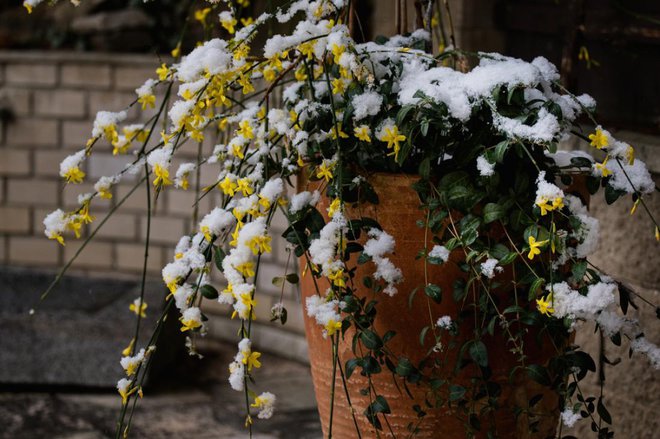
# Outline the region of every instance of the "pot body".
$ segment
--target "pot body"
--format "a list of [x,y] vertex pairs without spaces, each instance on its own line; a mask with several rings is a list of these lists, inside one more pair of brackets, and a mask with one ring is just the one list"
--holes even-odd
[[[397,285],[398,293],[392,297],[380,293],[378,297],[362,286],[356,295],[378,300],[375,330],[380,336],[391,329],[397,333],[386,345],[398,357],[407,357],[415,366],[436,344],[431,330],[427,333],[424,346],[420,342],[420,332],[441,316],[450,315],[454,321],[461,310],[451,297],[454,281],[464,275],[457,266],[463,250],[453,252],[447,264],[426,266],[427,281],[441,287],[444,297],[439,305],[424,295],[425,275],[424,261],[415,257],[424,246],[433,247],[429,237],[416,223],[422,216],[417,195],[411,187],[415,177],[401,174],[377,174],[369,179],[381,199],[378,205],[361,206],[360,211],[347,209],[347,218],[372,217],[396,240],[395,253],[387,256],[403,271],[404,281]],[[400,378],[396,380],[383,364],[382,372],[372,376],[373,388],[387,399],[391,412],[378,435],[363,414],[371,399],[359,393],[370,384],[359,372],[359,366],[346,383],[352,409],[349,405],[340,372],[336,371],[332,437],[343,439],[357,438],[356,421],[362,438],[379,437],[401,437],[457,439],[466,437],[465,417],[460,409],[454,407],[428,408],[425,402],[428,389],[423,386],[408,384],[412,399],[405,391]],[[495,336],[482,339],[487,347],[490,366],[493,372],[491,380],[501,385],[500,408],[479,420],[483,431],[494,426],[499,438],[545,438],[554,436],[558,418],[558,400],[554,392],[528,379],[525,372],[509,377],[510,370],[519,364],[505,335],[496,331]],[[321,327],[304,312],[312,375],[324,434],[328,438],[333,364],[331,340],[323,338]],[[446,365],[446,377],[449,378],[457,357],[459,345],[473,335],[475,321],[466,317],[457,337],[441,334],[442,343],[436,354]],[[524,414],[516,416],[515,407],[527,407],[530,397],[543,394],[541,402],[534,406],[538,432],[530,433],[528,426],[528,417]],[[545,363],[548,358],[531,333],[525,343],[525,352],[533,363]],[[347,360],[354,358],[351,344],[354,333],[350,329],[338,346],[339,360],[343,368]],[[301,278],[303,301],[317,292],[312,275],[303,271]],[[468,386],[471,377],[480,375],[475,366],[467,366],[451,382]],[[374,265],[370,262],[358,266],[354,282],[361,286],[363,276],[373,275]],[[503,300],[512,300],[512,290],[505,285],[497,294]],[[325,217],[329,201],[323,197],[317,207]],[[413,409],[414,404],[419,406],[428,414],[420,420]],[[317,280],[319,290],[323,293],[329,284],[324,280]],[[418,288],[410,307],[409,293]],[[417,433],[411,436],[410,425],[415,426]],[[449,349],[451,340],[460,343]],[[477,433],[476,437],[486,437],[485,433]],[[348,267],[357,266],[352,259]],[[301,268],[306,262],[301,258]]]

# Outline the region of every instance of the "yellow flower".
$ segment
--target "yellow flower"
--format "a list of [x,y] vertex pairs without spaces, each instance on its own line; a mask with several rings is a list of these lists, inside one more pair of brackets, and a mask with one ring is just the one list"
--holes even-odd
[[308,42],[301,43],[298,47],[298,49],[302,55],[307,57],[308,61],[314,58],[315,41],[306,41]]
[[92,223],[94,221],[95,217],[90,214],[90,199],[88,199],[88,200],[84,202],[79,212],[79,214],[80,218],[83,223],[88,224]]
[[345,287],[346,285],[344,278],[344,273],[343,269],[339,269],[339,270],[334,271],[329,274],[328,277],[329,280],[332,281],[333,285],[337,287]]
[[242,178],[237,181],[237,191],[238,191],[242,192],[244,196],[248,196],[254,193],[254,189],[251,184],[251,182],[249,178]]
[[247,120],[242,120],[239,124],[239,130],[237,130],[237,134],[247,139],[253,139],[254,135],[252,127],[249,121]]
[[606,167],[608,160],[609,160],[609,156],[601,163],[596,163],[594,166],[599,172],[602,178],[604,178],[612,174],[612,171]]
[[601,129],[596,129],[595,133],[588,136],[590,141],[590,145],[595,147],[599,149],[602,149],[608,146],[608,138]]
[[630,215],[633,215],[636,211],[641,199],[639,198],[637,198],[634,202],[632,207],[630,211]]
[[201,327],[201,323],[198,321],[194,319],[181,319],[182,326],[180,330],[181,332],[185,332],[191,330]]
[[242,92],[243,94],[247,94],[254,91],[255,90],[249,78],[241,74],[238,80],[237,79],[238,84],[242,86]]
[[541,210],[541,215],[544,216],[550,211],[552,211],[554,208],[552,204],[550,204],[548,199],[544,197],[543,197],[537,201],[536,204]]
[[212,240],[212,234],[208,226],[202,226],[200,227],[200,231],[204,236],[206,241],[211,242]]
[[269,82],[273,82],[276,79],[278,71],[277,70],[272,68],[273,67],[266,67],[263,71],[263,75],[265,80]]
[[340,94],[344,93],[345,89],[345,85],[344,81],[340,78],[336,78],[331,81],[332,89],[332,93],[335,94]]
[[247,243],[254,255],[261,253],[268,253],[272,251],[271,242],[271,237],[267,235],[261,235],[253,238]]
[[33,10],[33,6],[26,2],[24,2],[23,5],[26,9],[28,12],[28,14],[31,14]]
[[146,316],[147,303],[143,301],[139,307],[136,303],[131,303],[129,306],[129,310],[143,318],[147,317]]
[[255,352],[247,351],[243,353],[242,363],[246,365],[249,372],[253,367],[257,368],[261,368],[261,364],[259,360],[261,353]]
[[205,21],[207,16],[211,10],[211,8],[204,8],[196,11],[194,15],[195,19],[196,20],[205,25]]
[[155,95],[151,94],[145,94],[147,95],[143,95],[138,98],[138,103],[142,104],[141,105],[142,110],[146,110],[147,107],[152,108],[154,108],[156,99]]
[[241,273],[245,278],[249,278],[254,276],[255,275],[254,266],[254,262],[250,261],[239,264],[234,268]]
[[545,315],[549,316],[554,313],[554,309],[552,306],[552,292],[546,296],[536,300],[537,308],[539,312]]
[[334,168],[334,163],[329,164],[325,161],[317,168],[317,172],[316,177],[320,179],[321,178],[325,178],[326,181],[330,181],[333,178],[332,171]]
[[533,259],[535,255],[539,255],[541,252],[540,248],[548,243],[548,240],[538,241],[532,236],[529,236],[528,241],[528,242],[530,249],[528,254],[528,258],[531,260]]
[[170,185],[173,183],[169,176],[169,171],[165,168],[163,168],[160,164],[156,164],[153,169],[153,171],[156,177],[153,181],[153,185],[156,187]]
[[369,127],[366,125],[361,125],[354,128],[354,133],[355,137],[362,141],[369,143],[371,142],[371,138],[370,135],[371,131]]
[[63,246],[65,246],[65,242],[63,237],[61,234],[52,232],[48,235],[48,238],[52,240],[56,240],[57,242]]
[[135,344],[135,338],[133,338],[127,347],[122,351],[122,355],[125,356],[129,356],[133,350],[133,348]]
[[333,319],[329,319],[327,323],[326,323],[324,327],[328,335],[333,336],[337,331],[341,330],[342,325],[341,321],[336,321]]
[[308,76],[307,74],[304,66],[300,66],[294,73],[294,76],[297,81],[300,82],[307,80]]
[[166,80],[170,73],[169,69],[165,63],[164,63],[156,70],[156,74],[158,75],[160,81],[162,81]]
[[390,155],[395,154],[395,160],[398,160],[398,154],[400,150],[400,146],[399,142],[406,141],[406,136],[399,133],[398,128],[395,124],[394,126],[384,128],[385,134],[383,135],[381,140],[388,143],[387,147],[388,149],[392,148],[395,150]]
[[226,29],[230,34],[234,34],[235,32],[235,25],[237,24],[237,20],[233,17],[230,19],[221,20],[221,23],[222,27]]
[[252,17],[249,17],[245,18],[241,18],[240,21],[243,26],[246,27],[254,23],[254,19]]
[[244,157],[243,148],[241,145],[237,144],[233,144],[232,147],[232,152],[234,156],[240,159],[243,159]]
[[173,50],[172,48],[171,55],[174,58],[178,58],[180,54],[181,48],[181,42],[179,42]]
[[335,198],[331,203],[328,209],[328,216],[332,218],[335,214],[336,212],[340,211],[341,207],[341,201],[339,198]]
[[82,171],[79,167],[75,166],[66,171],[64,175],[64,179],[65,179],[67,183],[72,183],[77,184],[82,182],[86,174]]
[[235,60],[240,60],[244,59],[248,56],[250,48],[249,45],[245,44],[240,44],[239,46],[234,49],[233,56]]
[[68,228],[73,231],[76,238],[80,238],[81,234],[82,223],[82,219],[76,216],[75,216],[71,218],[67,224]]
[[234,196],[237,186],[237,184],[228,176],[227,175],[219,185],[225,195]]
[[634,148],[630,145],[629,144],[626,150],[626,157],[629,165],[632,166],[635,160],[635,153]]
[[342,124],[343,123],[339,122],[335,125],[334,125],[330,133],[330,137],[334,140],[338,139],[337,138],[337,137],[342,138],[347,138],[349,137],[347,133],[345,133],[342,129]]
[[339,64],[339,61],[341,56],[345,51],[345,47],[346,46],[342,45],[333,44],[331,51],[332,51],[333,56],[333,60],[335,64]]
[[560,209],[564,207],[563,197],[557,197],[555,199],[554,197],[553,203],[552,205],[553,209]]

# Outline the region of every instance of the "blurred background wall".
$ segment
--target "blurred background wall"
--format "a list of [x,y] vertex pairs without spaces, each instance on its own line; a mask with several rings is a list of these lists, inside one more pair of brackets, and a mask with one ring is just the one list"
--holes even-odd
[[[60,160],[85,145],[97,110],[121,110],[134,99],[134,89],[149,77],[178,40],[183,2],[160,2],[85,0],[78,9],[63,1],[54,8],[39,8],[28,17],[18,1],[11,0],[0,6],[0,259],[3,275],[0,281],[0,296],[8,298],[18,279],[26,280],[19,286],[30,289],[30,281],[37,273],[51,275],[76,252],[79,242],[69,239],[66,248],[44,238],[42,217],[59,206],[74,207],[78,193],[89,192],[91,184],[65,188],[58,174]],[[588,92],[600,103],[598,119],[616,135],[630,142],[657,178],[660,173],[660,20],[660,6],[656,1],[578,0],[449,0],[457,45],[466,50],[498,51],[527,59],[541,54],[562,68],[563,79],[573,92]],[[654,303],[660,302],[660,258],[651,223],[641,212],[629,217],[629,200],[605,211],[602,198],[592,199],[592,211],[601,221],[602,246],[591,260],[605,271],[628,282]],[[74,278],[137,280],[143,261],[146,215],[144,188],[140,187],[113,216],[71,268]],[[613,427],[623,437],[654,437],[660,421],[654,414],[660,388],[658,377],[641,358],[628,368],[604,366],[611,391],[605,396],[618,424]],[[195,194],[168,188],[160,197],[152,224],[149,270],[155,309],[163,292],[159,279],[160,268],[172,257],[174,243],[193,226],[190,216]],[[283,299],[290,316],[286,326],[273,325],[254,342],[261,348],[306,361],[301,319],[302,313],[296,289],[287,287]],[[415,2],[363,0],[357,3],[366,39],[397,32],[397,14],[404,14],[398,28],[414,30]],[[72,304],[52,306],[48,312],[65,320],[74,308],[85,316],[76,332],[110,309],[127,309],[118,326],[132,323],[127,308],[135,294],[111,295],[90,311],[83,303],[104,287],[72,282],[70,288],[89,289]],[[269,279],[283,274],[287,256],[284,243],[280,240],[266,259],[259,287],[269,299],[258,304],[258,321],[268,325],[270,306],[279,299],[280,291]],[[208,307],[210,337],[235,341],[235,324],[228,317],[226,308]],[[97,151],[86,165],[90,183],[121,168],[124,162],[106,152]],[[18,314],[25,320],[30,303],[22,307],[6,307],[0,319],[4,339],[8,331],[26,331],[12,320]],[[640,312],[632,310],[652,332],[646,335],[660,343],[655,310],[640,303]],[[113,200],[94,207],[93,214],[100,218],[131,189],[133,183],[127,180],[115,189]],[[576,339],[598,356],[601,341],[588,328]],[[104,352],[115,362],[118,346],[130,338],[129,332],[113,335],[113,350]],[[607,349],[607,358],[628,362],[626,349]],[[207,196],[200,205],[200,215],[211,209],[216,200]],[[201,186],[214,183],[216,175],[202,173]],[[660,217],[660,201],[656,195],[650,205],[652,212]],[[581,438],[589,431],[588,422],[580,423],[576,435]],[[188,158],[196,158],[197,146],[192,144],[184,150]],[[128,118],[137,121],[149,115],[131,110]],[[208,155],[215,141],[209,137],[202,146]],[[285,227],[281,217],[274,221],[276,233]],[[194,45],[194,27],[183,48]],[[598,384],[595,376],[588,389],[597,394]],[[53,331],[28,325],[35,334]],[[99,346],[109,341],[100,335],[94,342]],[[34,300],[41,291],[30,291],[29,300]]]

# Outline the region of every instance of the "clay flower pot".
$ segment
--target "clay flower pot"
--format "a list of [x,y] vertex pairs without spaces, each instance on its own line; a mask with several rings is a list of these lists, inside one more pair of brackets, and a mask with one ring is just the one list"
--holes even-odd
[[[415,224],[423,215],[417,195],[410,186],[415,180],[414,176],[385,174],[377,174],[369,179],[379,196],[380,204],[361,208],[361,215],[375,219],[396,241],[395,254],[389,256],[392,262],[402,270],[405,280],[397,286],[399,293],[392,297],[379,293],[375,329],[381,335],[392,329],[397,335],[386,344],[399,357],[406,357],[415,365],[436,345],[432,336],[426,336],[424,345],[420,345],[420,332],[434,320],[447,314],[456,320],[460,309],[451,296],[453,281],[464,275],[457,266],[462,254],[460,249],[453,252],[448,263],[441,265],[428,265],[429,281],[441,287],[445,294],[440,304],[436,304],[419,291],[409,308],[409,292],[424,284],[424,262],[414,257],[425,245],[425,232]],[[500,409],[479,419],[482,433],[475,437],[486,437],[485,431],[494,426],[499,438],[545,438],[554,435],[559,416],[557,395],[528,378],[524,370],[509,378],[510,372],[518,363],[504,334],[496,331],[495,336],[483,339],[487,347],[490,366],[493,372],[492,380],[501,385]],[[413,398],[408,397],[398,377],[398,387],[389,371],[383,364],[383,372],[372,376],[373,387],[389,402],[391,414],[387,416],[389,427],[384,423],[379,437],[401,437],[457,439],[466,437],[464,414],[454,407],[429,408],[425,402],[426,387],[408,384]],[[324,435],[328,437],[332,379],[332,342],[322,336],[322,328],[305,313],[305,324],[312,374]],[[346,439],[358,437],[339,371],[336,375],[332,437]],[[347,381],[348,392],[362,438],[377,437],[374,428],[363,414],[370,398],[359,393],[369,382],[360,374],[358,368]],[[533,407],[538,420],[537,433],[529,432],[527,415],[516,416],[515,407],[526,407],[530,398],[541,393],[544,398]],[[530,362],[544,364],[550,356],[551,349],[544,351],[531,334],[524,348]],[[438,355],[446,359],[448,379],[458,354],[457,349],[447,349],[451,337],[445,333]],[[349,330],[339,344],[338,353],[341,364],[354,357],[351,347],[353,331]],[[469,365],[451,379],[456,383],[469,385],[469,378],[478,375],[477,367]],[[311,274],[307,272],[301,279],[303,302],[316,291]],[[472,334],[475,320],[464,319],[456,339],[460,343]],[[361,277],[373,274],[374,264],[369,263],[357,266],[356,285],[362,285]],[[325,216],[329,201],[323,197],[317,208]],[[418,404],[427,414],[421,421],[413,407]],[[372,297],[374,293],[363,288],[356,293]],[[347,218],[355,218],[358,213],[349,209],[346,213]],[[323,293],[329,284],[321,281],[318,288]],[[510,290],[504,287],[499,293],[505,299]],[[411,436],[409,425],[415,425],[418,432]],[[355,266],[354,260],[348,266]]]

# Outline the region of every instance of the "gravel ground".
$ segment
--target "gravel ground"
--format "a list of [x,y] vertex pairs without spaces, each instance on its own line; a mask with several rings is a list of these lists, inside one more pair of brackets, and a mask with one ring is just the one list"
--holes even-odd
[[[227,365],[234,354],[235,347],[214,342],[203,349],[204,359],[185,358],[146,388],[144,398],[138,403],[129,437],[154,439],[179,438],[209,439],[214,438],[245,438],[249,436],[244,426],[244,394],[232,391],[227,382]],[[14,386],[0,389],[0,438],[25,439],[98,439],[114,437],[115,422],[120,408],[120,398],[114,389],[66,388],[46,388]],[[319,420],[308,366],[264,353],[262,357],[263,368],[256,374],[256,391],[267,390],[276,394],[278,398],[276,414],[269,420],[256,420],[253,429],[255,439],[295,438],[308,439],[321,437]]]

